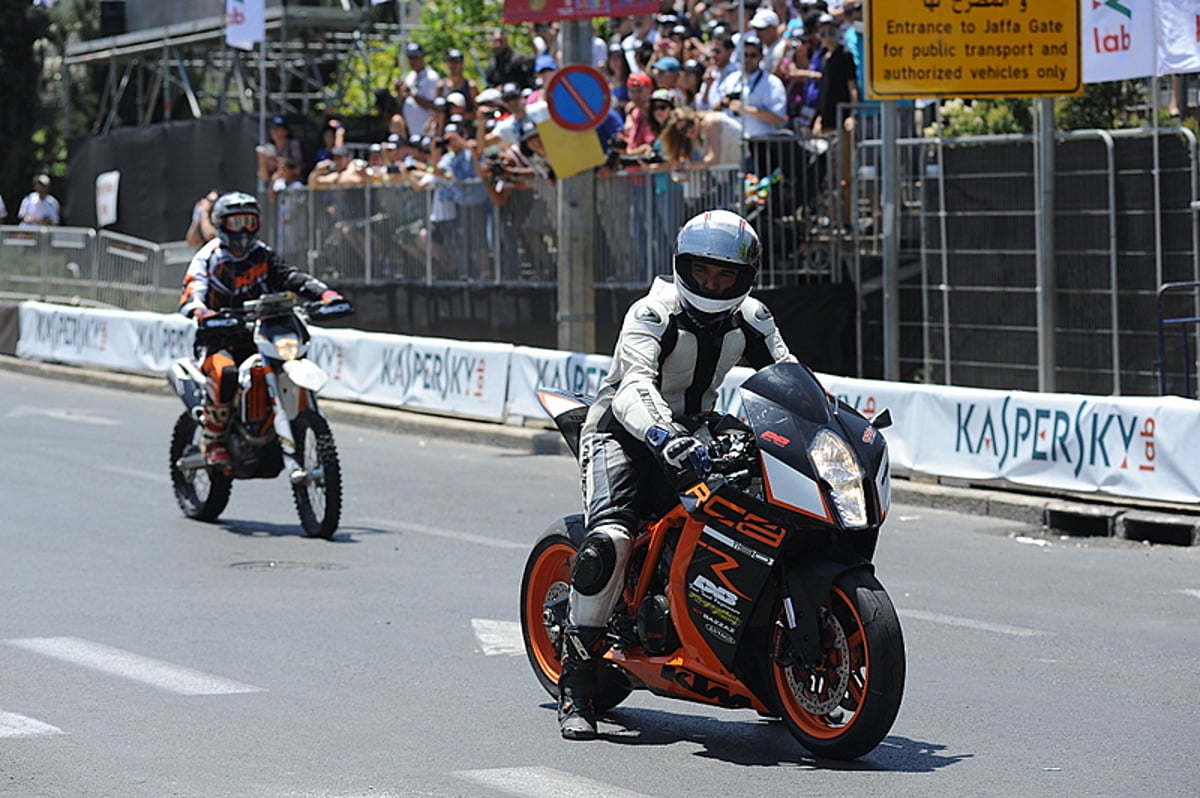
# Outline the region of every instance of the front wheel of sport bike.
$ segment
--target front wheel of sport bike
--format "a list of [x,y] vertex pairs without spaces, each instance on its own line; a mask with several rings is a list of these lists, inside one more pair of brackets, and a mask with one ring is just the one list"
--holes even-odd
[[[214,521],[229,503],[233,478],[219,470],[202,465],[201,444],[201,427],[186,410],[176,421],[170,447],[170,475],[177,503],[187,517],[204,521]],[[197,465],[187,465],[190,461]]]
[[295,505],[305,534],[311,537],[332,538],[338,526],[342,502],[342,486],[339,460],[334,439],[325,418],[313,411],[304,411],[291,423],[295,440],[297,459],[304,472],[303,479],[292,483]]
[[874,749],[890,730],[901,705],[906,669],[902,633],[894,607],[882,585],[865,568],[845,573],[836,579],[825,604],[818,608],[820,643],[820,662],[808,669],[794,663],[781,605],[770,644],[770,685],[785,725],[798,741],[817,756],[842,760],[856,759]]

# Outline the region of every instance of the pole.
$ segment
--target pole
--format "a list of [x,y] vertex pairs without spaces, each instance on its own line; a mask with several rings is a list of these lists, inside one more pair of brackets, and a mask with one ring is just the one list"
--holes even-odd
[[899,222],[898,205],[899,183],[898,118],[895,100],[887,100],[882,103],[881,199],[883,222],[883,246],[882,283],[884,379],[888,381],[900,381],[899,245]]
[[[595,188],[593,171],[588,171],[559,180],[557,212],[559,233],[557,263],[557,345],[560,350],[592,354],[596,349],[595,326]],[[563,59],[567,64],[591,64],[592,33],[591,20],[565,22],[562,27]]]
[[1056,392],[1056,310],[1055,227],[1056,205],[1054,188],[1056,168],[1053,98],[1042,98],[1037,101],[1038,117],[1038,195],[1036,229],[1038,386],[1039,392],[1048,393]]

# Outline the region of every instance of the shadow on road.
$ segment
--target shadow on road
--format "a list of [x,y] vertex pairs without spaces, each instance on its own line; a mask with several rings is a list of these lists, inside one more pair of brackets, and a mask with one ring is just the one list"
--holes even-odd
[[925,773],[936,771],[970,758],[970,754],[945,754],[945,745],[892,735],[885,738],[875,750],[857,761],[841,761],[818,758],[808,753],[789,733],[782,722],[759,717],[750,719],[745,713],[732,714],[728,720],[640,708],[617,708],[603,715],[600,726],[601,737],[611,743],[627,745],[666,745],[688,741],[703,746],[695,755],[745,766],[799,766],[807,769]]

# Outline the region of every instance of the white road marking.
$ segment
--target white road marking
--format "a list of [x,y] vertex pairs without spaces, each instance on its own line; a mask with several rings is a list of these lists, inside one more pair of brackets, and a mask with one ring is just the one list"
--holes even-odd
[[525,653],[520,624],[515,622],[472,618],[471,623],[477,639],[484,654],[489,656],[498,655],[521,655]]
[[1194,598],[1200,599],[1200,589],[1184,589],[1179,591],[1181,594],[1190,596]]
[[52,725],[44,723],[35,719],[14,713],[0,712],[0,739],[65,734],[62,730]]
[[576,798],[648,798],[644,794],[630,791],[547,767],[518,767],[475,770],[458,771],[450,774],[458,778],[476,783],[498,791],[524,798],[559,798],[566,795]]
[[174,693],[186,695],[212,695],[263,692],[264,688],[226,679],[82,639],[71,637],[7,639],[8,644],[50,657],[108,674],[142,682]]
[[1051,632],[1035,629],[982,621],[973,619],[918,610],[904,610],[898,609],[898,613],[903,617],[951,626],[970,628],[975,630],[1020,637],[1033,637],[1050,636]]
[[164,483],[169,484],[171,480],[165,469],[163,473],[157,473],[141,470],[111,465],[101,465],[96,467],[97,470],[118,475],[137,478],[158,483]]
[[122,421],[81,412],[67,408],[42,408],[27,406],[16,406],[6,416],[10,418],[18,418],[34,416],[41,416],[56,420],[87,424],[95,426],[115,426],[120,425]]
[[523,542],[508,541],[456,530],[429,526],[417,523],[384,519],[363,518],[356,519],[356,523],[372,525],[395,530],[399,532],[425,535],[497,548],[526,550],[531,548],[530,544]]

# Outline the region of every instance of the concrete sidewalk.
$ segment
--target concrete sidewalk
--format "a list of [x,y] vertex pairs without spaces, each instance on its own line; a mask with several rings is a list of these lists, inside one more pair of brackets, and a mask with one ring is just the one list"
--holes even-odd
[[[1105,497],[1033,493],[971,484],[893,473],[893,501],[900,503],[1005,519],[1018,524],[1042,528],[1043,532],[1085,537],[1111,537],[1173,545],[1200,545],[1200,507],[1169,505]],[[527,427],[460,419],[345,401],[322,400],[322,410],[332,422],[363,426],[392,432],[480,444],[538,455],[565,456],[568,452],[557,431],[541,427]],[[173,393],[164,377],[118,372],[25,360],[0,354],[0,369],[59,379],[67,379],[139,392]]]

